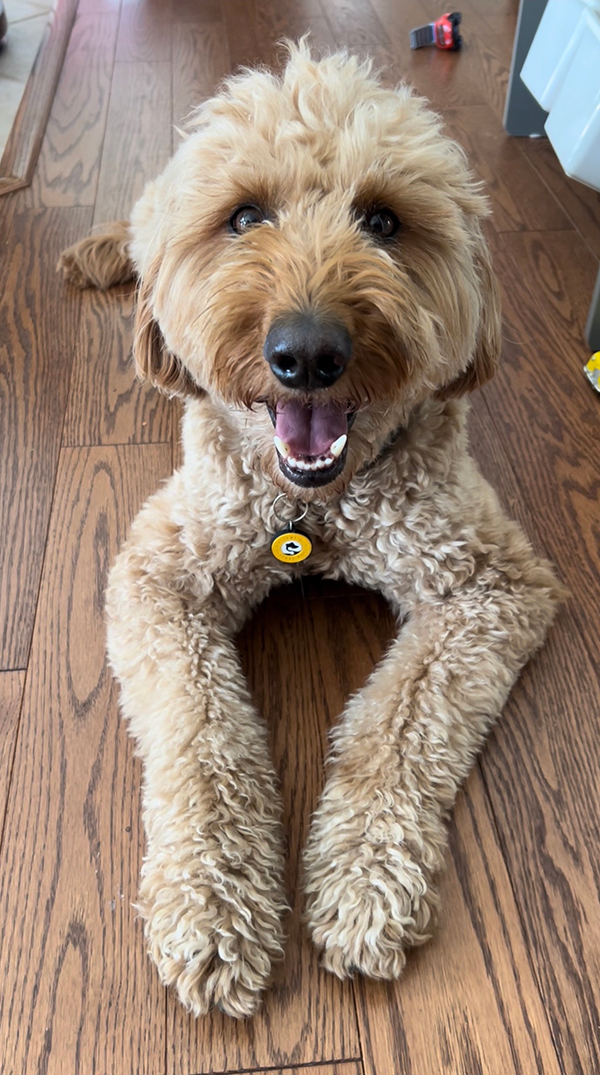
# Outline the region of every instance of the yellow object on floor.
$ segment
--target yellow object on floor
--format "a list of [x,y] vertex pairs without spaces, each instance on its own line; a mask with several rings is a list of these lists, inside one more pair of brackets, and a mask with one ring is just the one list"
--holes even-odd
[[595,389],[600,392],[600,351],[598,351],[593,354],[588,362],[584,366],[584,372]]

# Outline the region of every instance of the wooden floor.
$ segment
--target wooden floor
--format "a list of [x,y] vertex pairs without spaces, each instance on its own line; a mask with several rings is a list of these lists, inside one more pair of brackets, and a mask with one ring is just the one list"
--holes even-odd
[[[3,1075],[187,1075],[203,1072],[269,1071],[313,1075],[594,1075],[600,1071],[600,688],[598,676],[600,621],[600,400],[583,377],[583,327],[600,254],[599,196],[565,179],[547,142],[507,139],[501,125],[517,0],[462,0],[465,47],[460,55],[408,50],[408,30],[442,11],[430,0],[82,0],[32,187],[0,200],[0,1069]],[[164,166],[178,137],[171,129],[223,74],[244,62],[274,60],[279,38],[310,29],[317,46],[347,45],[373,54],[391,82],[407,76],[438,108],[488,184],[495,216],[487,229],[505,301],[504,368],[473,403],[472,449],[509,510],[524,524],[538,550],[554,559],[572,594],[542,654],[527,668],[457,803],[443,885],[443,913],[437,938],[410,957],[405,975],[397,984],[341,983],[321,971],[301,928],[299,897],[289,927],[287,957],[257,1019],[239,1024],[218,1015],[194,1022],[158,984],[133,907],[143,842],[139,812],[140,768],[117,714],[117,693],[104,663],[103,592],[108,567],[138,506],[170,472],[178,454],[178,415],[173,405],[134,383],[130,362],[132,293],[124,288],[106,296],[68,291],[53,271],[59,251],[97,223],[126,215],[146,180]],[[239,642],[255,697],[269,721],[286,804],[291,892],[298,892],[298,854],[319,792],[327,727],[376,662],[393,632],[392,618],[380,598],[314,582],[274,597],[259,611]]]

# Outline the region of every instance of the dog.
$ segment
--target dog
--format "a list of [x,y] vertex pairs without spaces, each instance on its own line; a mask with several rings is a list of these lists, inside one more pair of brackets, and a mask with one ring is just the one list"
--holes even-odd
[[316,60],[303,40],[289,46],[284,71],[243,70],[194,112],[186,138],[160,177],[147,185],[128,222],[118,224],[64,252],[60,266],[71,283],[105,288],[134,276],[139,282],[133,355],[139,375],[165,392],[185,398],[183,465],[140,512],[110,574],[107,598],[109,658],[122,689],[122,708],[144,763],[143,812],[147,843],[139,893],[149,947],[162,978],[196,1016],[216,1006],[233,1017],[252,1015],[283,946],[283,849],[280,800],[263,724],[253,706],[234,643],[236,632],[269,591],[307,571],[382,591],[398,617],[399,635],[363,689],[349,701],[333,737],[328,776],[304,853],[307,926],[327,968],[342,978],[357,973],[386,980],[401,975],[408,947],[426,941],[435,922],[449,815],[455,796],[524,663],[541,644],[563,593],[550,565],[536,556],[521,529],[507,518],[467,450],[467,395],[494,376],[500,349],[500,302],[481,223],[489,208],[460,148],[444,134],[439,118],[406,85],[385,89],[368,62],[341,52]]

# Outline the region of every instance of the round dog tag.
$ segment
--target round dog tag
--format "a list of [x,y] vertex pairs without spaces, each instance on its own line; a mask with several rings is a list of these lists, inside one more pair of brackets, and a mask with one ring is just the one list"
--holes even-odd
[[286,563],[298,563],[308,558],[312,551],[312,542],[306,534],[296,529],[288,529],[275,535],[271,543],[271,552],[278,561]]

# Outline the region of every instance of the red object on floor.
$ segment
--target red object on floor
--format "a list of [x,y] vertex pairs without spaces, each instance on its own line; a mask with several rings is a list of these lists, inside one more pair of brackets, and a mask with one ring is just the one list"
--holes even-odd
[[433,22],[417,28],[411,31],[410,36],[411,48],[415,49],[434,44],[441,49],[456,51],[462,46],[462,38],[458,32],[458,28],[462,17],[460,12],[450,12],[443,15]]

